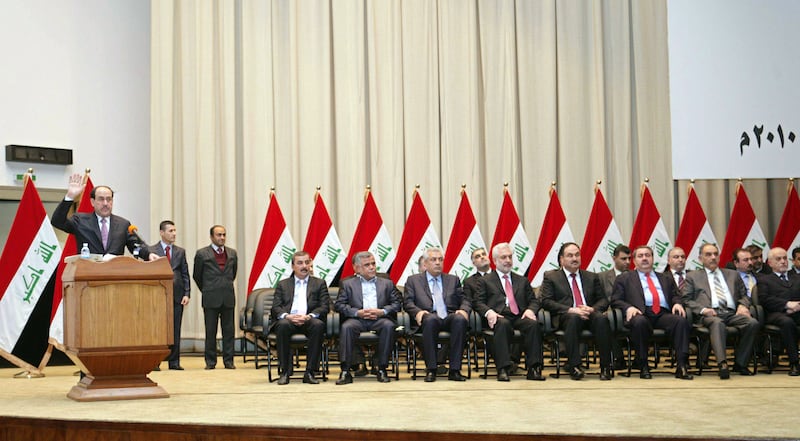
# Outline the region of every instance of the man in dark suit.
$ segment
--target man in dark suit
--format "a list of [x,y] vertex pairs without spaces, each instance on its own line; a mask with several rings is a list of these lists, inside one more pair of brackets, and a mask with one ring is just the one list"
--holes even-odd
[[[81,174],[74,174],[70,176],[67,194],[54,210],[51,222],[53,226],[75,236],[77,248],[75,252],[79,253],[84,243],[88,245],[91,254],[98,254],[123,255],[126,246],[133,255],[139,246],[146,251],[147,245],[135,233],[135,228],[130,232],[131,223],[127,220],[112,213],[114,192],[107,186],[95,186],[90,193],[91,204],[94,209],[94,213],[75,213],[68,218],[69,211],[74,201],[83,192],[85,185]],[[146,260],[154,260],[159,257],[155,255],[140,255],[139,257]]]
[[719,268],[719,250],[715,244],[703,244],[699,251],[699,257],[705,269],[692,272],[687,275],[681,294],[685,299],[687,306],[695,315],[697,322],[709,329],[709,337],[719,368],[719,378],[728,379],[730,375],[726,353],[727,325],[737,328],[740,334],[733,370],[747,376],[753,373],[746,367],[752,355],[754,341],[759,328],[759,322],[750,315],[750,302],[743,282],[734,270]]
[[676,378],[691,380],[693,378],[688,372],[688,341],[690,329],[680,295],[673,278],[653,271],[653,250],[648,246],[639,246],[632,252],[636,271],[630,271],[619,276],[616,281],[611,303],[612,307],[621,309],[625,315],[624,324],[631,329],[631,339],[636,350],[636,363],[641,367],[640,378],[647,379],[652,378],[647,360],[648,342],[652,335],[653,328],[664,329],[672,338],[677,360]]
[[612,380],[611,345],[611,331],[610,324],[604,312],[609,305],[597,274],[580,269],[581,263],[580,249],[576,243],[566,242],[560,247],[558,256],[561,269],[545,273],[540,291],[543,307],[552,313],[553,326],[563,330],[565,334],[565,344],[568,356],[567,369],[572,380],[579,380],[584,377],[585,373],[581,366],[580,339],[581,331],[586,328],[591,330],[600,353],[600,380]]
[[217,363],[216,344],[217,323],[221,324],[222,334],[223,362],[226,369],[235,369],[234,360],[234,314],[235,300],[234,281],[236,277],[238,266],[237,252],[233,249],[225,246],[226,236],[226,228],[220,225],[216,225],[210,228],[211,245],[198,250],[194,259],[193,277],[202,295],[202,304],[204,311],[205,333],[205,347],[204,351],[206,370],[214,369]]
[[607,298],[610,301],[616,279],[622,273],[627,272],[630,268],[630,257],[631,253],[630,249],[627,245],[621,244],[615,247],[612,257],[614,265],[614,267],[606,271],[598,273]]
[[796,274],[800,275],[800,247],[796,247],[792,250],[791,254],[792,254],[793,269]]
[[360,332],[373,331],[379,335],[377,381],[385,383],[390,381],[387,371],[389,356],[394,342],[397,312],[401,310],[401,295],[391,280],[376,276],[376,265],[374,256],[368,250],[354,254],[352,261],[356,275],[341,282],[340,291],[335,303],[335,309],[341,316],[341,323],[339,355],[341,359],[341,374],[335,384],[340,385],[352,383],[353,379],[349,369],[353,362],[353,349]]
[[479,281],[479,279],[491,271],[490,263],[487,252],[485,248],[477,248],[471,252],[471,260],[476,269],[476,272],[464,280],[464,292],[467,299],[471,302],[473,302]]
[[777,247],[770,249],[768,256],[768,262],[773,273],[759,275],[757,287],[759,300],[766,313],[766,323],[774,325],[780,328],[781,340],[786,349],[790,365],[789,376],[800,376],[800,360],[798,360],[798,335],[797,326],[800,326],[800,276],[789,271],[788,256],[785,249]]
[[278,380],[279,385],[288,384],[293,371],[290,342],[293,334],[302,333],[308,338],[307,363],[302,383],[318,384],[315,374],[319,369],[319,363],[328,312],[330,307],[330,301],[327,285],[324,280],[310,275],[312,262],[309,254],[304,251],[297,251],[292,258],[292,276],[279,282],[276,288],[271,313],[273,321],[271,327],[277,336],[277,349],[281,373]]
[[512,272],[513,264],[512,249],[508,243],[499,243],[492,248],[492,256],[497,270],[480,279],[473,306],[489,328],[494,330],[493,355],[498,372],[497,381],[509,381],[509,370],[511,366],[511,344],[515,329],[520,331],[523,337],[528,380],[545,381],[542,371],[543,358],[542,351],[542,327],[536,318],[540,305],[527,278]]
[[177,232],[174,222],[164,219],[159,226],[159,231],[161,238],[160,242],[149,247],[149,252],[161,257],[167,258],[173,271],[173,324],[174,338],[170,353],[167,358],[169,369],[174,370],[185,370],[180,364],[180,343],[183,308],[189,303],[191,286],[185,250],[175,244]]
[[407,279],[405,287],[404,309],[414,320],[417,325],[411,330],[413,334],[421,327],[423,336],[423,356],[426,366],[426,382],[436,381],[437,361],[437,339],[441,329],[450,332],[449,351],[449,368],[448,381],[464,381],[467,379],[460,372],[463,352],[468,324],[468,316],[471,311],[470,303],[465,297],[458,276],[442,273],[443,255],[441,248],[427,248],[423,254],[425,271],[411,276]]
[[772,273],[771,266],[763,261],[763,249],[757,245],[751,244],[746,247],[751,254],[751,262],[753,266],[753,271],[757,276],[763,274],[768,274]]
[[688,272],[686,269],[686,252],[680,247],[675,247],[669,250],[668,255],[667,267],[664,271],[664,274],[668,275],[673,278],[679,290],[683,287]]
[[734,266],[746,289],[747,296],[752,299],[752,303],[758,303],[756,294],[757,278],[752,270],[753,268],[751,254],[746,248],[738,248],[733,252],[732,261]]

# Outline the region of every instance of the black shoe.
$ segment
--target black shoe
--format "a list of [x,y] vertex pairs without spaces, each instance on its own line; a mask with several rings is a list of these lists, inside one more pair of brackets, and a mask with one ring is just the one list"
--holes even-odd
[[377,367],[373,366],[369,371],[370,375],[378,375],[379,369]]
[[161,371],[161,370],[160,366],[156,366],[153,370],[154,371]]
[[288,372],[285,372],[281,373],[279,378],[277,382],[278,385],[284,385],[289,384],[290,379],[290,375]]
[[788,374],[790,376],[800,376],[800,364],[796,363],[790,365],[790,370]]
[[447,366],[445,365],[439,365],[436,370],[436,374],[439,375],[443,375],[448,374],[449,370]]
[[[387,383],[391,381],[387,373],[386,369],[378,369],[377,372],[377,381],[381,383]],[[427,382],[427,378],[426,376],[426,380]],[[435,378],[435,373],[434,376]]]
[[570,369],[569,370],[569,375],[572,380],[578,380],[582,379],[585,375],[585,373],[583,369],[579,366],[576,366]]
[[545,381],[545,377],[542,374],[542,367],[538,365],[537,366],[531,367],[528,371],[526,378],[527,380],[540,381]]
[[211,370],[215,369],[215,365],[206,365],[204,369],[207,370]]
[[306,384],[319,384],[319,380],[316,379],[314,373],[312,372],[307,371],[304,375],[302,382]]
[[612,379],[613,375],[613,371],[611,367],[601,367],[600,375],[599,377],[601,381],[608,381]]
[[650,371],[649,366],[646,365],[641,367],[640,374],[640,378],[643,379],[652,379],[652,376]]
[[235,365],[232,363],[225,363],[224,366],[225,369],[236,369]]
[[616,371],[624,371],[628,369],[627,361],[623,359],[619,360],[615,360],[613,364],[613,370]]
[[723,362],[719,364],[719,372],[718,374],[720,379],[725,380],[729,379],[730,377],[730,371],[726,362]]
[[353,383],[353,376],[347,371],[343,371],[340,375],[339,379],[337,380],[335,384],[338,385],[342,385],[349,384]]
[[462,382],[467,380],[467,378],[460,373],[461,372],[454,370],[450,370],[448,376],[448,380],[451,381],[457,381]]
[[427,382],[432,382],[436,381],[436,375],[437,371],[435,369],[433,370],[428,370],[425,377],[424,381]]
[[752,376],[755,374],[746,367],[734,364],[732,371],[733,369],[733,371],[738,373],[743,376]]
[[176,366],[170,366],[169,369],[172,370],[184,370],[184,368],[183,367],[179,365],[174,365]]
[[512,364],[507,368],[507,372],[509,376],[514,375],[517,373],[518,369],[518,365],[516,362],[512,362]]
[[503,382],[509,382],[510,380],[508,373],[506,368],[498,368],[497,380]]
[[678,365],[678,366],[675,373],[675,378],[686,380],[692,380],[693,376],[688,372],[688,368],[684,365]]
[[367,375],[368,371],[365,364],[358,365],[358,368],[354,371],[353,375],[356,377],[363,377]]

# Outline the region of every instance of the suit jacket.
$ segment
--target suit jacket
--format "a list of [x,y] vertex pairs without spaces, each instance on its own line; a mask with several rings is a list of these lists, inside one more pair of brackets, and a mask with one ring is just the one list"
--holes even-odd
[[776,274],[759,274],[757,285],[759,302],[764,308],[765,312],[785,312],[785,306],[787,301],[800,301],[800,276],[794,274],[791,270],[787,272],[789,280],[786,282],[782,281]]
[[[330,307],[330,299],[327,284],[323,279],[311,276],[309,276],[306,291],[307,314],[314,314],[325,323]],[[277,284],[274,296],[273,305],[271,311],[272,319],[271,328],[275,325],[283,313],[290,314],[294,298],[294,294],[296,283],[296,279],[294,273],[289,277],[282,280]]]
[[128,234],[128,228],[131,224],[128,220],[113,214],[109,217],[108,246],[103,248],[101,231],[95,213],[74,213],[70,218],[66,217],[74,201],[62,200],[54,210],[51,222],[53,226],[61,230],[74,235],[76,240],[76,253],[80,253],[83,243],[87,243],[91,253],[96,254],[124,255],[125,246],[133,254],[136,244],[139,243],[143,249],[147,249],[147,245],[134,236]]
[[237,253],[234,249],[226,246],[227,259],[223,270],[216,262],[214,249],[210,245],[198,250],[195,255],[194,262],[193,277],[199,289],[202,293],[202,308],[234,308],[235,301],[234,281],[237,273],[238,265]]
[[[638,271],[632,270],[619,275],[616,280],[613,293],[612,292],[611,306],[620,309],[624,312],[632,306],[638,309],[644,313],[646,310],[644,292],[639,277]],[[677,304],[683,304],[683,300],[671,275],[667,275],[653,271],[651,272],[658,279],[662,288],[662,292],[670,309]]]
[[614,267],[609,270],[598,273],[599,278],[603,287],[604,292],[606,296],[609,301],[613,292],[614,284],[616,280],[617,276]]
[[[542,307],[551,312],[554,327],[558,327],[560,316],[567,313],[568,309],[574,306],[574,299],[571,282],[563,270],[559,269],[545,272],[540,291],[542,302]],[[601,284],[599,276],[595,273],[579,269],[579,275],[584,297],[587,305],[602,313],[608,308],[609,303]]]
[[[409,276],[405,285],[404,306],[404,310],[410,315],[412,323],[412,332],[415,332],[417,327],[415,317],[422,310],[433,313],[434,308],[434,304],[432,295],[427,278],[427,271]],[[464,294],[459,278],[454,275],[441,273],[442,293],[448,314],[456,312],[458,310],[464,310],[468,315],[471,311],[471,306],[469,301]]]
[[[463,288],[465,296],[470,302],[470,303],[474,302],[475,297],[478,289],[479,281],[485,275],[481,275],[478,271],[465,279],[463,283]],[[485,274],[489,274],[493,271],[491,270]]]
[[[173,271],[173,293],[174,303],[180,304],[183,296],[189,297],[191,286],[185,250],[182,248],[173,244],[170,250],[171,257],[170,264]],[[166,256],[160,241],[158,243],[147,248],[148,252],[161,256]]]
[[[356,276],[347,278],[340,282],[340,287],[339,294],[334,304],[335,310],[341,314],[343,318],[342,321],[351,318],[356,318],[358,310],[363,309],[363,297],[361,283],[361,278]],[[386,310],[386,317],[396,322],[396,314],[401,310],[401,294],[394,284],[391,279],[380,277],[375,278],[377,298],[377,308]]]
[[[687,306],[693,313],[696,321],[701,320],[701,311],[705,308],[712,308],[712,296],[716,295],[713,288],[709,283],[707,274],[705,269],[687,273],[681,294],[685,300]],[[735,311],[739,304],[749,309],[751,302],[747,295],[746,288],[737,271],[724,268],[719,268],[722,274],[723,279],[736,304],[728,306]]]
[[[473,302],[473,308],[481,317],[485,317],[490,309],[501,315],[506,307],[506,299],[505,290],[500,278],[500,273],[496,270],[479,279],[478,289],[476,293],[476,297]],[[526,309],[530,309],[537,315],[541,306],[538,300],[534,295],[533,290],[527,278],[511,272],[511,282],[515,300],[520,310],[520,317]]]

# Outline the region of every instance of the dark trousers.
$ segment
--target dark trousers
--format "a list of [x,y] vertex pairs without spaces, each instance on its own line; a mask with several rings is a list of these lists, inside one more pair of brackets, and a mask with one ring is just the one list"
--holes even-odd
[[293,334],[304,334],[308,339],[306,372],[314,372],[319,371],[319,362],[322,349],[322,343],[325,330],[325,322],[317,318],[311,318],[302,325],[298,326],[293,324],[288,320],[282,319],[275,324],[274,331],[277,337],[277,349],[279,362],[281,371],[290,375],[293,373],[293,366],[291,354],[291,338]]
[[686,318],[674,314],[663,306],[658,314],[654,314],[648,306],[644,314],[636,315],[626,325],[630,327],[632,344],[637,353],[637,361],[641,366],[645,366],[647,362],[648,345],[653,333],[653,329],[663,329],[672,338],[678,365],[688,366],[688,342],[690,330],[690,325]]
[[341,360],[343,371],[347,370],[353,363],[353,348],[361,332],[370,331],[374,331],[378,334],[379,340],[377,353],[378,359],[378,368],[385,369],[388,365],[389,355],[394,343],[394,331],[396,324],[391,320],[387,318],[382,318],[375,320],[370,320],[358,318],[351,318],[344,321],[341,326],[339,348],[339,356]]
[[206,366],[215,366],[217,362],[216,345],[216,336],[218,323],[221,325],[222,337],[223,361],[225,365],[233,365],[234,353],[234,308],[228,308],[223,306],[218,308],[204,308],[205,336],[205,343],[204,354]]
[[437,342],[439,333],[441,330],[450,332],[449,349],[449,362],[450,370],[460,371],[461,367],[463,350],[466,339],[466,333],[468,325],[468,320],[459,314],[453,313],[448,314],[445,319],[441,319],[436,313],[429,313],[423,316],[421,327],[423,338],[423,356],[427,370],[436,370],[438,361],[437,352]]
[[747,366],[751,358],[755,339],[759,329],[759,324],[756,319],[743,315],[737,315],[731,310],[722,312],[718,311],[718,315],[710,317],[702,316],[701,320],[701,324],[709,329],[709,339],[714,352],[717,363],[726,362],[726,358],[727,326],[736,327],[739,332],[739,339],[735,354],[735,364],[742,367]]
[[800,326],[800,314],[794,314],[788,315],[782,312],[771,312],[767,314],[766,323],[779,327],[781,336],[781,341],[786,349],[790,364],[798,364],[798,337],[797,326]]
[[510,314],[502,314],[505,316],[498,318],[494,328],[493,349],[493,358],[498,369],[507,368],[512,364],[511,359],[511,345],[513,340],[514,330],[519,330],[523,338],[523,350],[525,351],[526,369],[530,369],[534,366],[543,364],[543,358],[542,340],[543,332],[541,322],[518,316],[514,316]]
[[611,334],[610,323],[605,315],[596,311],[590,315],[588,320],[583,320],[579,315],[568,313],[559,316],[559,328],[563,330],[566,349],[568,359],[567,368],[570,369],[581,364],[580,338],[581,332],[585,329],[589,329],[592,333],[596,344],[600,353],[600,363],[602,367],[611,367]]
[[180,366],[180,347],[181,329],[183,309],[183,305],[179,302],[173,304],[173,345],[169,346],[171,351],[167,359],[169,368]]

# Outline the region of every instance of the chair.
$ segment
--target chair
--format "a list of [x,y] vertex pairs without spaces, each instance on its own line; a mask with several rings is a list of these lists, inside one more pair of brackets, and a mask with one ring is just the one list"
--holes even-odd
[[264,318],[269,319],[270,309],[264,309],[264,304],[265,296],[269,294],[274,295],[274,288],[261,288],[253,291],[248,295],[246,305],[243,309],[240,318],[240,328],[243,332],[240,339],[243,355],[242,353],[244,363],[248,362],[247,357],[247,346],[248,342],[252,342],[254,348],[252,356],[258,370],[259,366],[259,340],[264,341],[259,337],[263,334],[264,328]]
[[[710,329],[695,321],[694,316],[690,308],[686,308],[687,319],[692,325],[691,337],[695,340],[698,350],[696,361],[697,374],[701,376],[704,370],[705,361],[701,353],[701,348],[706,347],[706,343],[710,345]],[[726,346],[736,346],[740,335],[739,329],[732,326],[726,326],[727,336]],[[758,359],[756,350],[754,348],[752,358],[754,366],[754,371],[757,370]],[[751,306],[751,315],[761,322],[757,315],[756,308]]]
[[[423,342],[423,335],[421,331],[411,334],[407,334],[407,340],[410,342],[409,347],[409,351],[411,358],[410,363],[412,376],[412,380],[416,380],[417,376],[417,363],[418,345],[421,349]],[[467,372],[467,378],[471,378],[471,361],[472,341],[470,337],[469,324],[465,341],[465,351],[461,356],[466,358]],[[437,343],[449,345],[451,336],[450,332],[446,331],[440,331],[437,337]],[[410,320],[410,317],[406,312],[405,314]]]
[[257,297],[255,291],[248,294],[245,306],[241,308],[239,318],[239,326],[242,333],[240,340],[240,344],[242,351],[243,363],[247,363],[248,347],[249,335],[252,339],[253,344],[257,344],[253,328],[252,318],[255,301]]
[[[476,316],[475,325],[484,347],[484,360],[483,373],[479,377],[485,379],[489,377],[488,368],[489,368],[490,348],[494,343],[494,338],[495,334],[493,329],[485,328],[483,327],[482,318],[473,312]],[[511,341],[512,344],[524,344],[524,339],[520,330],[514,329]],[[548,338],[548,336],[545,329],[543,329],[542,343]],[[526,352],[525,357],[529,356]]]
[[[618,308],[611,308],[608,313],[613,315],[613,318],[609,318],[613,327],[612,330],[618,339],[624,339],[627,352],[627,372],[619,374],[630,378],[633,366],[633,361],[630,334],[630,329],[624,325],[625,312]],[[654,363],[652,373],[657,368],[660,362],[662,347],[667,347],[670,359],[670,367],[675,367],[676,360],[670,337],[664,329],[654,329],[650,341],[653,347],[653,355]],[[645,361],[649,359],[648,354],[642,354]]]
[[[563,330],[554,328],[550,311],[541,308],[538,315],[538,319],[543,323],[545,339],[553,345],[553,358],[555,362],[556,373],[550,375],[555,378],[560,378],[561,356],[561,345],[565,340],[565,333]],[[581,342],[588,344],[594,342],[594,334],[589,330],[583,329],[579,337]],[[605,315],[609,321],[613,332],[615,325],[613,315],[610,311]],[[585,365],[588,369],[589,363],[589,351],[587,351],[585,358]],[[595,362],[598,357],[595,355]]]

